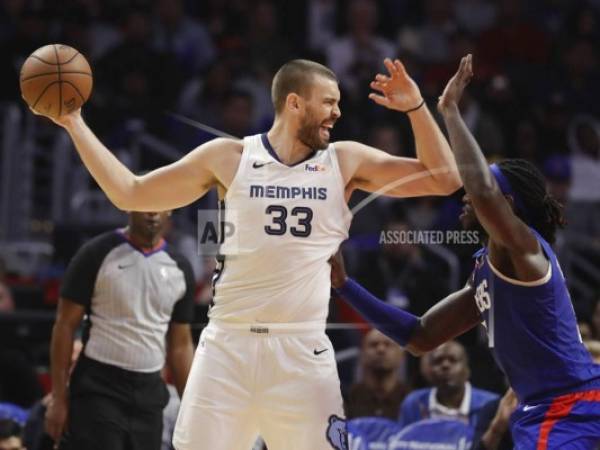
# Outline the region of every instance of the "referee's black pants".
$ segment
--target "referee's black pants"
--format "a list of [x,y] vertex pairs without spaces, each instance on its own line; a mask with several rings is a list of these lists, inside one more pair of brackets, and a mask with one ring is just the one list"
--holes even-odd
[[60,446],[61,450],[161,450],[163,422],[163,410],[169,400],[169,394],[159,372],[149,373],[133,372],[87,358],[82,354],[71,376],[70,388],[69,413],[67,431]]

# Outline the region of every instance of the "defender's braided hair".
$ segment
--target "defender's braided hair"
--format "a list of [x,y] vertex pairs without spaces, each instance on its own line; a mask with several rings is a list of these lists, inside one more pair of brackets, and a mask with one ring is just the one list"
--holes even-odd
[[[522,159],[508,159],[496,163],[510,184],[512,188],[520,197],[526,209],[528,223],[550,243],[554,243],[557,229],[567,225],[562,213],[562,205],[548,193],[545,180],[538,168],[529,161]],[[525,220],[524,215],[517,210],[517,213],[521,219]]]

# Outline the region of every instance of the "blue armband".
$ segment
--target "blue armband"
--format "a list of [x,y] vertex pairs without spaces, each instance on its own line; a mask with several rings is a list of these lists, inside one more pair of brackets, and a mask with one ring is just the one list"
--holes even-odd
[[377,298],[352,279],[348,278],[342,287],[336,290],[340,296],[344,298],[355,309],[374,327],[404,347],[409,341],[412,333],[419,322],[419,318],[408,312],[388,304]]

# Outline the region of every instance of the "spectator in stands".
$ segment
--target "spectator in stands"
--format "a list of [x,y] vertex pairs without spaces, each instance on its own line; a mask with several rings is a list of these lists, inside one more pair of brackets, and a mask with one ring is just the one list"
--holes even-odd
[[452,2],[448,2],[444,0],[428,0],[423,2],[424,14],[424,20],[419,26],[407,27],[403,27],[400,32],[398,39],[401,47],[406,48],[411,48],[413,53],[417,55],[423,61],[427,63],[439,63],[446,62],[450,55],[450,38],[456,31],[457,27],[452,12]]
[[570,199],[585,205],[587,203],[596,203],[600,201],[600,121],[591,116],[576,116],[569,125],[568,134],[569,146],[572,153],[572,159],[573,181],[570,193]]
[[[374,249],[378,242],[379,234],[389,214],[390,205],[400,203],[400,200],[384,196],[372,197],[371,194],[364,191],[357,190],[353,192],[350,202],[352,209],[359,204],[362,206],[354,213],[350,234],[361,239],[365,238],[367,235],[371,237]],[[397,124],[389,122],[380,122],[372,126],[369,133],[368,145],[384,151],[389,154],[396,156],[410,156],[407,149],[399,128]],[[362,203],[362,202],[369,198],[368,202]]]
[[466,124],[480,144],[481,148],[485,155],[489,157],[494,156],[499,157],[505,154],[504,138],[499,125],[492,115],[488,114],[477,99],[466,93],[461,100],[460,106]]
[[568,194],[571,183],[571,163],[569,157],[565,155],[556,154],[550,156],[543,161],[542,170],[548,184],[548,192],[564,206],[568,200]]
[[131,8],[123,13],[120,19],[123,40],[108,52],[95,64],[95,72],[98,83],[94,90],[94,99],[99,107],[110,108],[111,114],[103,114],[100,118],[111,121],[110,125],[117,127],[122,126],[125,120],[134,118],[146,120],[152,127],[155,114],[175,105],[182,75],[179,70],[157,70],[157,68],[172,68],[176,66],[172,53],[159,53],[151,47],[151,38],[153,34],[151,17],[147,9]]
[[[131,212],[127,228],[105,233],[86,243],[73,258],[64,277],[52,339],[51,356],[52,394],[46,414],[46,430],[57,443],[63,434],[69,448],[80,450],[125,448],[126,444],[147,450],[160,450],[162,441],[163,411],[169,396],[160,372],[165,363],[169,366],[179,394],[183,392],[193,357],[193,347],[189,323],[193,320],[193,306],[194,280],[190,264],[162,239],[169,212]],[[84,349],[68,381],[74,334],[86,313],[89,319]]]
[[588,341],[584,341],[584,343],[586,347],[592,356],[593,359],[596,364],[600,364],[600,341],[596,340],[586,340]]
[[4,281],[6,277],[6,264],[4,260],[0,254],[0,281]]
[[515,410],[518,404],[518,400],[513,390],[509,388],[503,397],[489,402],[482,407],[478,415],[478,419],[473,441],[473,450],[506,450],[513,449],[513,444],[509,427],[509,423],[510,417]]
[[10,289],[7,284],[0,280],[0,313],[8,313],[13,312],[15,308],[15,304]]
[[[11,418],[23,426],[28,417],[29,409],[42,395],[43,391],[30,355],[11,340],[7,343],[3,337],[0,346],[0,418]],[[7,327],[0,325],[3,332]]]
[[472,387],[469,382],[470,372],[467,354],[464,347],[456,341],[451,341],[442,345],[427,355],[430,359],[431,365],[431,380],[434,387],[417,390],[407,396],[402,406],[399,421],[403,427],[423,419],[441,417],[464,421],[473,427],[477,426],[477,419],[479,411],[485,404],[498,398],[494,393]]
[[271,0],[259,0],[254,2],[248,18],[248,27],[244,44],[245,48],[242,53],[245,57],[248,65],[253,66],[260,65],[268,68],[273,74],[283,64],[289,59],[289,56],[292,52],[287,39],[281,39],[281,25],[277,13],[275,3]]
[[366,89],[374,71],[381,67],[381,61],[387,57],[393,58],[397,52],[394,44],[376,33],[379,13],[377,3],[369,0],[354,0],[350,2],[347,12],[348,33],[341,37],[330,42],[326,49],[328,66],[336,73],[341,87],[350,98],[356,101],[363,89]]
[[[389,303],[402,308],[409,308],[414,314],[422,314],[438,299],[444,297],[450,293],[448,267],[447,261],[436,252],[436,247],[419,244],[412,233],[419,231],[406,216],[406,212],[400,208],[395,208],[392,216],[384,227],[379,237],[381,251],[369,258],[363,258],[359,270],[361,278],[365,280],[365,284]],[[435,279],[435,283],[430,282]]]
[[391,419],[397,419],[399,413],[400,405],[408,390],[401,381],[399,372],[404,358],[404,351],[400,346],[377,330],[373,329],[363,339],[360,358],[362,373],[362,379],[350,388],[346,408],[347,418],[353,418],[371,416],[383,417]]
[[0,422],[0,450],[28,450],[23,446],[22,437],[22,430],[19,424],[9,419],[2,419]]
[[578,324],[579,332],[583,341],[593,340],[593,329],[591,324],[588,320],[578,320]]
[[234,89],[227,93],[224,99],[224,102],[221,107],[219,122],[218,126],[222,130],[234,136],[241,137],[253,134],[252,126],[253,108],[253,99],[250,94],[242,90]]
[[591,319],[592,326],[592,330],[593,338],[597,340],[600,340],[600,297],[595,303]]
[[158,0],[155,6],[156,19],[153,30],[153,48],[160,53],[169,53],[175,56],[179,68],[185,76],[190,77],[205,69],[215,58],[216,52],[210,35],[204,26],[192,18],[185,15],[183,0]]
[[492,0],[460,0],[453,2],[454,12],[458,25],[462,28],[474,34],[478,34],[491,27],[494,23],[497,13],[497,5]]

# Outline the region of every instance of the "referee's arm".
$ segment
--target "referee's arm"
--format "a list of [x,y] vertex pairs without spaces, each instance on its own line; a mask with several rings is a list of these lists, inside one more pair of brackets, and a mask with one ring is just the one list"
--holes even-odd
[[193,360],[194,348],[193,344],[190,324],[194,319],[194,305],[195,281],[193,270],[191,265],[187,259],[174,251],[171,255],[175,260],[184,277],[186,289],[182,297],[178,300],[174,306],[166,338],[166,363],[172,375],[174,383],[180,397],[183,395],[184,389]]
[[45,427],[49,435],[57,442],[62,434],[68,419],[68,384],[70,373],[74,335],[86,312],[91,305],[97,273],[110,242],[105,236],[101,235],[84,244],[76,253],[70,262],[63,278],[55,323],[52,332],[50,358],[52,386],[52,398],[45,415]]
[[52,393],[51,400],[45,416],[45,429],[55,442],[59,440],[64,430],[68,416],[68,384],[72,360],[73,344],[75,333],[81,322],[86,310],[82,305],[60,297],[56,320],[52,331],[50,361],[51,365]]
[[192,363],[194,350],[191,334],[191,329],[189,323],[184,323],[170,322],[169,329],[167,335],[167,365],[173,377],[173,380],[180,397],[182,396]]

